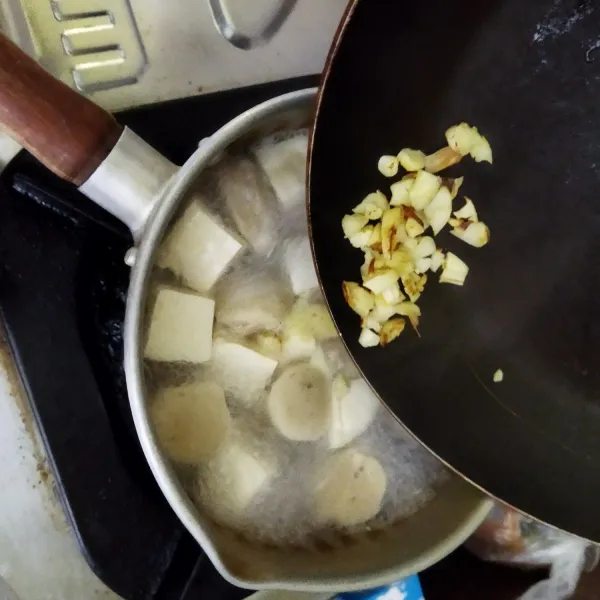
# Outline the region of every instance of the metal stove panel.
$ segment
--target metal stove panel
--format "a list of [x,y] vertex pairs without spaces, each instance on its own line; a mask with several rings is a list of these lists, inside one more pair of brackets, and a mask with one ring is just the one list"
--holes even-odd
[[44,66],[62,80],[86,94],[137,83],[147,65],[147,59],[129,0],[22,0],[21,9],[29,30],[34,53]]
[[[0,0],[0,28],[53,73],[91,97],[95,102],[112,111],[173,99],[285,79],[320,72],[332,39],[348,0],[218,0],[132,0]],[[226,29],[216,20],[211,8],[222,3],[227,9]],[[243,50],[233,46],[233,42],[249,49]],[[244,43],[250,37],[253,43]]]

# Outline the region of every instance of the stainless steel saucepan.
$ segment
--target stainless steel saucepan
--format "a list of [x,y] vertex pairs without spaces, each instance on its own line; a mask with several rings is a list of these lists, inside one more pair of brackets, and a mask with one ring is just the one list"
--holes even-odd
[[175,166],[127,128],[121,127],[113,117],[53,78],[7,39],[0,35],[0,125],[56,174],[78,186],[83,193],[123,221],[132,231],[135,243],[127,258],[132,269],[125,324],[125,367],[131,408],[142,448],[158,483],[175,513],[203,548],[224,577],[236,585],[253,589],[284,589],[321,592],[369,588],[388,583],[425,568],[454,549],[476,528],[490,509],[490,501],[456,475],[439,491],[436,499],[414,515],[377,534],[344,538],[343,543],[311,549],[277,548],[252,543],[209,519],[194,506],[160,449],[148,415],[143,370],[144,319],[149,280],[154,264],[154,255],[177,208],[201,172],[233,144],[249,144],[268,133],[310,127],[317,90],[309,89],[277,97],[242,114],[203,142],[182,168]]

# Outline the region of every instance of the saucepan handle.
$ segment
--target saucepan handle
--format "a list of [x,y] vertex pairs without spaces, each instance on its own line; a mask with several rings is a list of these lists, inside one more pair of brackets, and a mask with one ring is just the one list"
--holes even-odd
[[132,132],[118,124],[112,115],[52,76],[6,37],[0,34],[0,127],[29,151],[58,176],[79,186],[82,192],[127,224],[136,238],[140,237],[154,205],[176,170],[175,166]]
[[110,114],[50,75],[6,37],[0,34],[0,126],[57,175],[77,185],[82,185],[106,158],[121,136],[123,129]]

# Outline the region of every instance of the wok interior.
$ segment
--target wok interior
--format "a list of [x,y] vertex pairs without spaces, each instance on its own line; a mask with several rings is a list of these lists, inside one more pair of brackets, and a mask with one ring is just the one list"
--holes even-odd
[[[341,590],[355,587],[368,587],[412,573],[440,559],[465,539],[478,524],[490,507],[479,492],[458,477],[451,477],[437,489],[435,496],[407,518],[399,519],[387,527],[353,533],[325,530],[310,543],[292,542],[282,545],[269,540],[257,540],[207,513],[194,498],[197,482],[196,467],[171,462],[164,454],[163,458],[168,474],[169,483],[196,520],[191,530],[200,543],[212,546],[214,554],[209,553],[225,576],[241,585],[257,586],[276,581],[292,586],[302,583]],[[269,118],[241,136],[200,172],[182,199],[162,237],[164,243],[177,220],[198,197],[209,198],[214,187],[214,178],[226,158],[245,155],[250,147],[267,137],[307,128],[311,124],[307,110],[293,110]],[[163,386],[179,386],[194,378],[197,368],[185,362],[145,361],[143,384],[146,392],[146,412],[150,417],[154,397]],[[182,287],[181,279],[160,263],[160,254],[155,253],[155,261],[150,278],[146,282],[145,326],[141,328],[142,348],[146,346],[148,331],[157,298],[157,286]],[[208,206],[218,213],[222,213],[219,206]],[[305,219],[304,203],[301,216]],[[162,441],[155,438],[159,447]]]
[[[418,438],[453,467],[494,496],[547,523],[587,539],[600,541],[600,526],[594,501],[600,492],[600,343],[599,214],[596,192],[599,170],[596,123],[600,122],[598,54],[593,50],[598,31],[598,6],[593,3],[512,0],[416,3],[411,5],[375,0],[359,2],[340,44],[318,113],[311,168],[311,213],[317,261],[330,307],[358,365],[389,407]],[[463,121],[477,126],[493,146],[494,164],[484,168],[467,160],[445,174],[466,177],[461,194],[471,197],[493,236],[485,248],[472,248],[445,232],[437,244],[461,257],[471,269],[464,287],[433,285],[423,294],[420,339],[411,336],[379,353],[358,346],[356,316],[348,308],[333,276],[355,280],[361,261],[349,244],[328,244],[327,232],[335,231],[347,210],[378,187],[389,194],[389,185],[375,168],[380,155],[407,147],[433,152],[443,144],[446,128]],[[385,57],[410,56],[398,78],[391,75]],[[493,383],[493,375],[500,368],[505,374],[501,385]],[[452,23],[461,33],[448,35]],[[345,177],[330,177],[344,168]]]

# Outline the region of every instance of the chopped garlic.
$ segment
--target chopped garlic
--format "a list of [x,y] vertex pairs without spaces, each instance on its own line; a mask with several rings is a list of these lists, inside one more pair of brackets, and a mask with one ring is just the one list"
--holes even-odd
[[424,232],[424,228],[422,224],[416,219],[410,216],[406,221],[405,226],[405,230],[409,237],[414,238],[420,235]]
[[361,333],[359,337],[359,343],[362,347],[366,348],[378,346],[380,343],[380,339],[378,334],[369,329],[362,329]]
[[464,156],[471,155],[476,162],[492,161],[492,151],[487,139],[467,123],[461,123],[448,129],[445,135],[449,145],[430,155],[406,147],[395,157],[387,155],[380,158],[378,168],[384,175],[394,176],[400,165],[409,173],[390,186],[391,196],[390,202],[380,190],[368,195],[342,221],[344,232],[351,244],[364,252],[364,262],[360,268],[362,283],[343,282],[345,301],[360,315],[362,331],[359,340],[363,347],[384,346],[401,334],[405,322],[394,315],[406,316],[417,333],[421,312],[416,302],[424,291],[428,271],[437,272],[441,269],[439,282],[462,286],[470,268],[453,253],[445,253],[437,247],[433,237],[423,235],[430,226],[436,236],[449,224],[452,235],[477,248],[489,243],[490,233],[488,227],[480,222],[473,202],[466,196],[464,206],[452,215],[452,202],[457,196],[464,182],[464,177],[440,177],[437,173],[460,162]]
[[394,156],[389,155],[381,156],[378,162],[378,169],[383,176],[390,177],[394,177],[398,172],[399,165],[398,158]]
[[396,310],[397,314],[407,317],[415,330],[418,328],[419,320],[420,315],[421,317],[421,310],[417,305],[412,302],[403,302],[396,306]]
[[361,327],[363,330],[368,329],[378,333],[380,332],[382,327],[382,323],[375,318],[371,313],[366,318],[361,319]]
[[364,215],[369,220],[377,220],[381,218],[383,214],[383,211],[389,208],[388,202],[385,196],[382,192],[379,191],[371,193],[366,196],[361,203],[352,210],[356,214]]
[[499,369],[494,373],[493,377],[493,381],[496,383],[499,383],[503,381],[504,377],[504,374],[502,370],[500,369]]
[[388,287],[381,292],[381,296],[388,305],[394,305],[398,303],[403,299],[403,295],[401,291],[397,280],[394,284]]
[[433,230],[434,235],[438,234],[448,222],[451,217],[452,211],[452,202],[451,191],[445,187],[441,187],[435,197],[425,209],[425,214],[427,219]]
[[346,238],[350,238],[355,235],[361,232],[361,230],[368,224],[369,218],[361,214],[353,214],[351,215],[345,215],[342,220],[342,227]]
[[441,178],[426,171],[419,171],[416,176],[413,184],[409,191],[409,197],[411,205],[417,210],[423,210],[434,198],[440,189],[441,183]]
[[[478,221],[478,217],[477,212],[473,203],[470,198],[465,196],[465,205],[459,210],[454,212],[455,217],[459,219],[465,219],[473,221]],[[453,227],[452,223],[450,223]]]
[[400,249],[393,252],[390,258],[385,261],[386,266],[394,270],[399,277],[408,275],[413,269],[413,261],[411,255],[403,249]]
[[440,279],[440,283],[447,283],[461,286],[463,285],[469,270],[468,266],[459,258],[451,252],[447,252],[446,258],[443,270]]
[[438,271],[443,265],[445,260],[445,255],[441,250],[437,249],[431,257],[432,263],[430,269],[434,273]]
[[372,229],[371,235],[368,241],[367,246],[371,248],[378,245],[382,243],[382,223],[377,223]]
[[413,272],[408,275],[401,278],[404,289],[411,302],[416,302],[423,291],[427,280],[427,275],[424,274],[420,275],[413,271]]
[[386,257],[389,257],[391,253],[395,248],[397,240],[397,231],[401,228],[403,220],[402,207],[395,207],[384,211],[381,222],[381,250]]
[[486,162],[493,163],[492,151],[489,142],[485,137],[481,135],[476,127],[471,127],[465,122],[447,129],[446,136],[449,145],[453,150],[464,156],[468,154],[477,162]]
[[433,154],[426,157],[425,170],[430,173],[437,173],[458,163],[462,160],[463,156],[459,153],[454,151],[451,147],[447,146],[442,148]]
[[419,239],[418,244],[413,253],[415,257],[420,259],[429,257],[435,253],[436,249],[435,242],[432,237],[424,236]]
[[453,200],[457,197],[458,193],[464,182],[464,177],[457,178],[444,180],[444,185],[450,190],[451,194],[451,199]]
[[476,130],[466,123],[464,122],[451,127],[446,132],[446,138],[449,146],[456,152],[464,156],[468,155],[473,147],[480,142],[480,136]]
[[414,184],[415,178],[411,176],[407,176],[390,186],[391,195],[390,206],[410,205],[410,201],[409,197],[410,191]]
[[426,156],[422,151],[406,148],[398,154],[397,159],[400,164],[406,171],[411,172],[419,171],[423,169],[425,165]]
[[369,245],[374,229],[373,226],[367,226],[357,233],[352,235],[348,238],[351,245],[356,248],[363,248]]
[[415,267],[415,271],[420,274],[422,274],[429,270],[430,270],[432,263],[432,259],[430,258],[421,258],[416,262]]
[[369,315],[373,319],[379,323],[383,324],[384,323],[396,314],[398,304],[402,302],[405,298],[403,294],[401,294],[401,300],[393,304],[388,303],[382,295],[375,295],[375,305]]
[[490,236],[489,228],[483,222],[475,222],[467,225],[466,228],[460,227],[451,230],[451,234],[472,246],[479,248],[484,246],[489,242]]
[[373,296],[370,291],[362,287],[358,283],[343,281],[343,291],[344,297],[349,306],[361,317],[366,317],[373,307],[375,303]]
[[382,294],[387,289],[393,287],[396,283],[398,278],[396,273],[391,269],[385,269],[364,280],[364,286],[376,294]]
[[405,327],[405,323],[404,319],[398,318],[393,319],[389,320],[382,326],[380,334],[380,342],[382,346],[384,346],[390,343],[401,335]]
[[360,269],[361,276],[364,280],[370,273],[374,271],[374,264],[376,253],[368,248],[364,250],[364,260],[363,264]]
[[471,157],[477,162],[487,162],[491,164],[493,163],[493,157],[491,147],[488,141],[485,137],[481,136],[480,142],[473,147],[470,152]]

